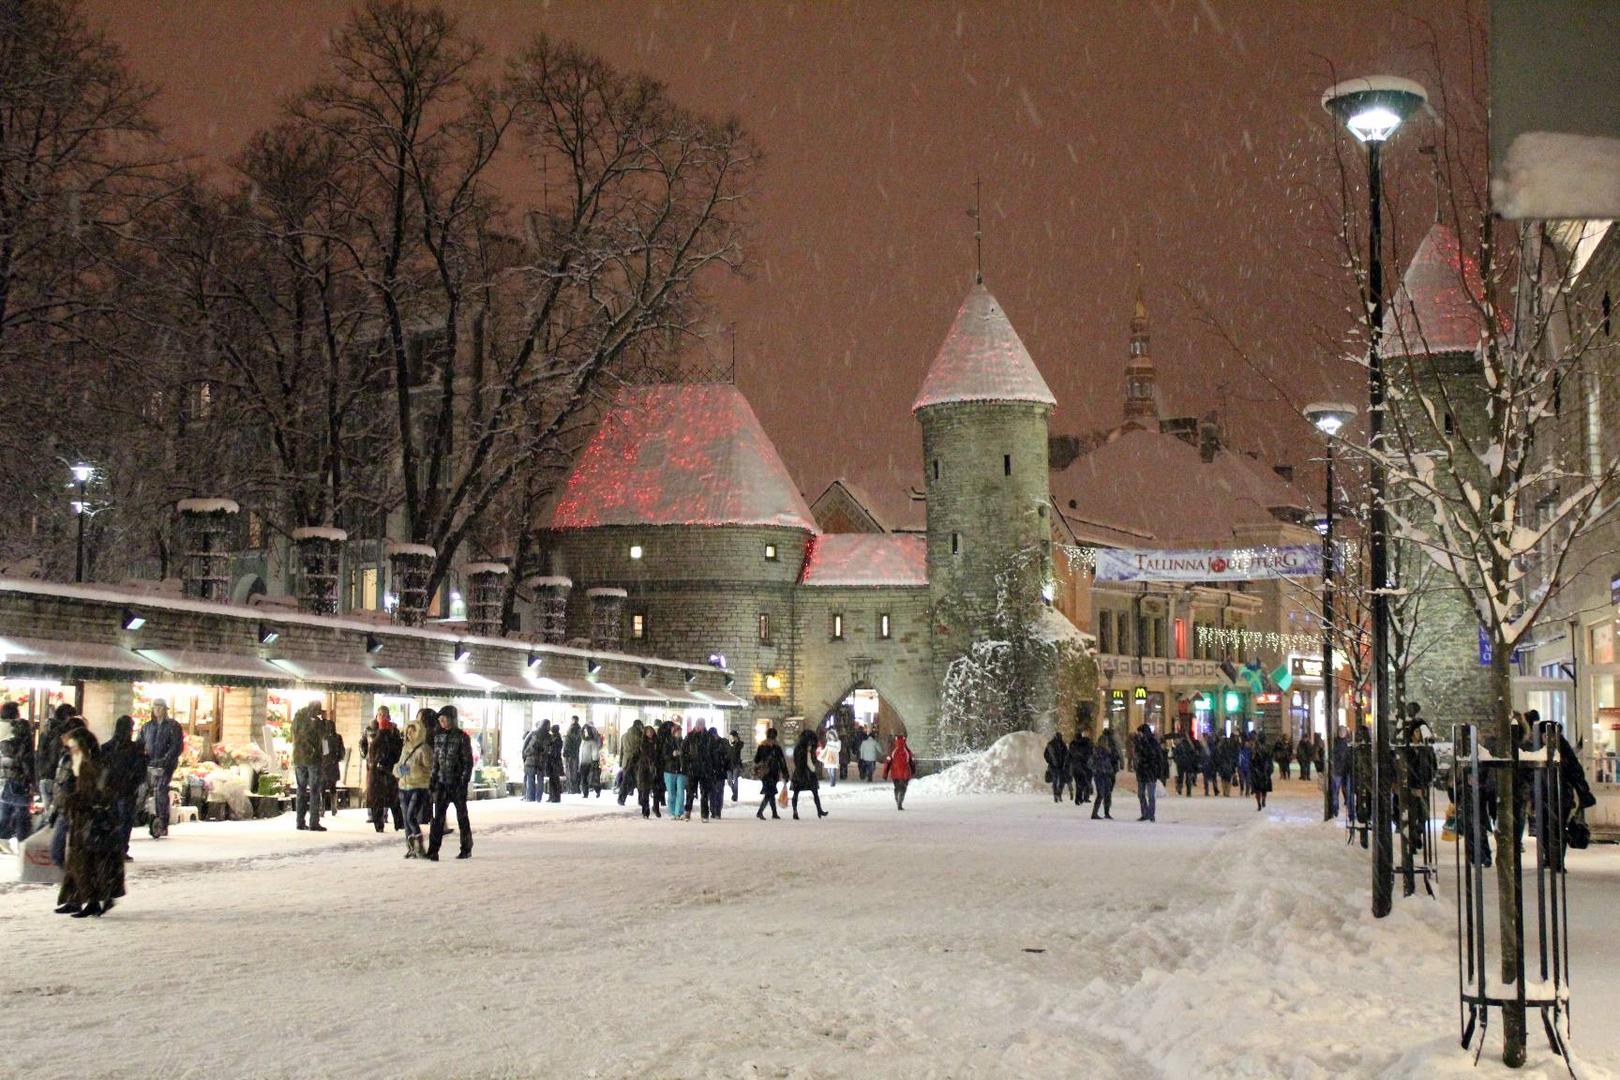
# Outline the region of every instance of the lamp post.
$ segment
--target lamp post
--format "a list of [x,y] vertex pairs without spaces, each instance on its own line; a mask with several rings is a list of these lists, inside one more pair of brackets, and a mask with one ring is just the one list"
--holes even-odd
[[1393,855],[1390,802],[1384,795],[1385,769],[1392,763],[1389,724],[1393,715],[1387,666],[1389,626],[1386,493],[1388,473],[1381,460],[1386,383],[1381,356],[1383,293],[1381,253],[1381,190],[1380,149],[1405,119],[1427,103],[1426,91],[1416,82],[1392,76],[1368,76],[1337,83],[1322,94],[1321,105],[1368,148],[1369,239],[1367,284],[1369,397],[1368,432],[1372,497],[1369,526],[1372,632],[1372,665],[1375,689],[1374,738],[1371,785],[1373,842],[1372,915],[1382,918],[1391,913],[1393,890]]
[[1321,605],[1322,633],[1322,663],[1324,698],[1324,758],[1318,764],[1323,777],[1324,797],[1324,822],[1334,819],[1332,776],[1328,770],[1328,759],[1336,737],[1335,678],[1333,661],[1332,630],[1334,614],[1333,596],[1335,567],[1334,536],[1335,486],[1334,477],[1334,440],[1337,434],[1356,414],[1355,407],[1345,403],[1315,402],[1305,408],[1304,415],[1326,438],[1326,496],[1322,551],[1323,585]]
[[85,522],[87,515],[86,491],[88,482],[94,474],[93,467],[85,463],[79,463],[70,467],[75,486],[77,497],[73,504],[77,521],[75,582],[82,583],[85,577]]

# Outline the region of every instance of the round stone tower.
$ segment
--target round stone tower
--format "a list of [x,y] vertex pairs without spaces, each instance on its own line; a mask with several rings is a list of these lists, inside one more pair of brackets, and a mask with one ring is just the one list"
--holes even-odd
[[1047,421],[1056,401],[998,302],[981,283],[976,283],[963,302],[914,402],[913,411],[922,427],[927,517],[927,566],[935,629],[934,658],[940,673],[975,641],[994,637],[999,578],[1014,570],[1021,588],[1038,590],[1051,574]]

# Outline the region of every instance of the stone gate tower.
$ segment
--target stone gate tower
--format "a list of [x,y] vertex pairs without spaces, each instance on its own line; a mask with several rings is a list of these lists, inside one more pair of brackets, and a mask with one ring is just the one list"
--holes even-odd
[[993,636],[998,577],[1018,559],[1036,559],[1040,572],[1023,577],[1036,590],[1050,575],[1051,524],[1049,520],[1048,417],[1056,401],[1000,305],[981,282],[975,284],[961,305],[914,402],[913,412],[922,426],[927,516],[927,563],[930,598],[934,614],[934,662],[938,676],[975,641]]

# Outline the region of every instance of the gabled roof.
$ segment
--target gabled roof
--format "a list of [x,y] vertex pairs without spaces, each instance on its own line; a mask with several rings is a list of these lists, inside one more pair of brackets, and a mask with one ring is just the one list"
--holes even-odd
[[926,556],[926,536],[914,534],[889,534],[848,533],[820,535],[813,540],[801,578],[801,584],[808,586],[833,587],[921,586],[927,585]]
[[[1381,351],[1385,357],[1399,357],[1450,352],[1472,352],[1480,341],[1485,324],[1476,306],[1484,294],[1483,278],[1476,262],[1462,252],[1457,234],[1449,227],[1438,222],[1430,228],[1415,253],[1383,320]],[[1504,331],[1509,327],[1505,313],[1500,313]]]
[[620,391],[568,475],[553,508],[550,527],[562,529],[615,525],[771,525],[815,531],[812,515],[747,400],[734,386],[721,384],[631,386]]
[[912,408],[914,412],[929,406],[951,403],[983,401],[1033,402],[1055,407],[1056,400],[998,302],[981,283],[975,284],[961,305],[951,327],[930,368]]

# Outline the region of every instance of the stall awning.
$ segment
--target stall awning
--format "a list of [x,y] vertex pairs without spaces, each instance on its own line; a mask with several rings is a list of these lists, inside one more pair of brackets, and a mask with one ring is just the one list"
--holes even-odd
[[747,705],[746,701],[727,691],[705,690],[692,692],[700,698],[720,708],[741,708]]
[[683,688],[681,689],[666,689],[655,691],[661,695],[661,700],[678,705],[696,705],[708,707],[714,705],[709,699],[700,696],[696,693]]
[[448,668],[382,668],[377,669],[406,688],[423,691],[434,691],[465,694],[483,694],[497,688],[495,681],[480,674]]
[[122,647],[107,644],[14,637],[2,637],[0,641],[0,672],[12,677],[53,676],[91,676],[101,673],[152,675],[162,670],[156,663]]
[[663,703],[671,700],[661,691],[638,686],[621,686],[599,682],[594,684],[599,690],[604,691],[621,700],[636,702]]
[[213,683],[263,683],[274,684],[286,681],[284,672],[270,663],[257,657],[187,650],[137,649],[138,654],[154,662],[170,674]]
[[493,692],[497,694],[513,694],[531,698],[551,698],[556,696],[557,691],[546,686],[547,680],[531,678],[521,675],[495,674],[484,676],[493,683]]
[[530,681],[539,692],[548,696],[604,700],[612,700],[616,697],[612,691],[588,680],[545,676]]
[[353,687],[399,690],[401,685],[370,666],[353,663],[307,660],[298,660],[277,658],[269,662],[298,682],[315,684],[334,688]]

